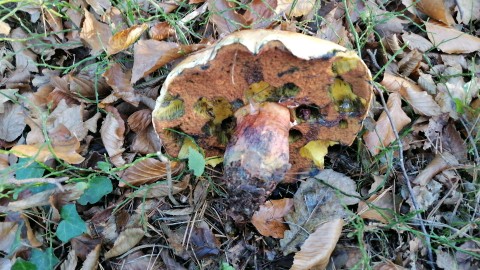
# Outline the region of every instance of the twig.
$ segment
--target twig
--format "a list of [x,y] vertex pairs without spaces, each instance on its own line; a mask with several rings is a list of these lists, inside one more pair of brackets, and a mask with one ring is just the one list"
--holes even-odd
[[4,182],[2,183],[10,184],[18,186],[21,186],[25,184],[38,183],[46,183],[55,184],[60,191],[64,192],[63,186],[59,183],[67,181],[70,178],[66,177],[62,177],[60,178],[35,178],[21,179],[21,180],[14,178],[10,178],[8,179]]
[[166,164],[166,172],[168,188],[168,196],[172,203],[176,206],[180,205],[173,196],[173,186],[172,173],[170,160],[164,155],[159,151],[158,150],[157,155],[160,160],[161,161]]
[[403,146],[398,132],[394,124],[393,119],[388,108],[382,92],[374,83],[372,85],[379,95],[386,114],[388,118],[390,123],[398,145],[399,151],[399,159],[400,167],[408,189],[414,208],[415,208],[416,216],[420,224],[420,227],[424,235],[427,246],[428,263],[431,267],[431,269],[435,269],[435,263],[434,263],[430,236],[427,232],[423,219],[420,213],[419,214],[420,209],[414,194],[410,179],[407,173],[404,162],[403,150]]

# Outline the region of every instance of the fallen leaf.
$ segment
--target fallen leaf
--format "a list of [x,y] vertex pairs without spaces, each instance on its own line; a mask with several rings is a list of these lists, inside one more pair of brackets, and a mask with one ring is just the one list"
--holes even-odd
[[164,22],[159,22],[155,24],[150,28],[149,33],[150,38],[156,40],[160,41],[165,39],[171,36],[175,35],[175,29],[166,21]]
[[60,40],[60,41],[64,41],[65,40],[65,36],[63,32],[64,30],[62,19],[62,18],[57,15],[58,14],[59,14],[57,10],[46,8],[44,8],[42,13],[44,16],[45,20],[50,28],[49,30],[55,34]]
[[422,170],[412,182],[419,185],[424,186],[428,184],[433,177],[439,173],[444,170],[450,169],[454,167],[459,165],[458,161],[453,155],[448,152],[445,152],[436,154],[435,158]]
[[141,154],[146,155],[160,151],[162,146],[160,141],[155,131],[153,126],[149,126],[147,129],[136,132],[131,147],[131,151],[140,153]]
[[480,19],[480,2],[476,0],[456,0],[457,6],[459,10],[457,14],[457,21],[460,23],[468,24],[471,20],[472,21]]
[[455,269],[461,269],[458,264],[456,259],[451,253],[443,251],[440,249],[436,249],[435,252],[437,256],[436,262],[438,267],[442,269],[448,270]]
[[[388,146],[391,143],[397,139],[394,133],[389,119],[386,113],[383,111],[376,123],[375,130],[373,131],[368,131],[364,134],[363,138],[367,147],[372,155],[376,155],[379,154],[381,149]],[[411,120],[404,112],[401,107],[401,99],[399,93],[390,93],[387,103],[387,108],[389,111],[392,118],[393,123],[397,131],[400,132]]]
[[20,104],[16,104],[9,102],[5,102],[7,103],[3,103],[3,111],[0,115],[0,139],[7,142],[11,142],[18,138],[23,132],[26,126],[26,123],[24,119],[24,112]]
[[265,202],[265,204],[261,205],[258,211],[253,214],[251,222],[259,232],[262,236],[270,236],[276,238],[283,238],[285,230],[289,229],[288,228],[284,221],[283,217],[292,209],[293,205],[293,199],[284,198],[286,199],[274,200],[270,200]]
[[33,72],[38,73],[37,60],[37,55],[28,48],[25,42],[21,42],[21,40],[27,40],[29,37],[21,27],[12,30],[11,35],[11,39],[16,40],[11,42],[10,43],[15,54],[15,63],[16,70],[27,72]]
[[392,92],[398,92],[402,97],[406,99],[409,103],[415,110],[417,112],[423,115],[430,116],[435,116],[440,115],[442,111],[438,103],[436,103],[432,96],[431,96],[425,91],[421,89],[418,85],[413,82],[409,80],[395,75],[388,72],[386,72],[383,79],[381,83],[386,89]]
[[424,0],[416,2],[416,6],[420,11],[429,16],[429,17],[442,22],[448,25],[453,25],[455,22],[450,11],[445,5],[445,1],[443,0]]
[[300,155],[305,158],[312,160],[317,167],[322,168],[324,167],[324,159],[328,152],[328,147],[337,144],[337,142],[324,140],[314,140],[316,141],[311,141],[309,142],[304,146],[300,149]]
[[228,34],[244,28],[247,24],[244,17],[237,12],[234,7],[235,3],[225,0],[207,0],[208,8],[210,12],[210,20],[216,27],[218,32],[222,34]]
[[52,158],[56,157],[70,164],[80,164],[85,158],[78,154],[77,151],[80,147],[80,143],[76,137],[72,135],[68,129],[63,125],[61,124],[49,133],[52,145],[51,151],[46,143],[40,143],[32,145],[16,145],[11,149],[13,154],[22,157],[30,157],[35,158],[35,160],[43,163]]
[[133,84],[142,78],[150,74],[159,68],[174,60],[184,56],[189,53],[205,47],[203,44],[183,45],[176,44],[178,43],[153,40],[141,40],[134,45],[134,66],[133,64],[131,83]]
[[111,86],[114,91],[113,95],[120,98],[136,107],[139,105],[139,101],[140,99],[135,92],[134,89],[130,83],[131,75],[131,70],[124,72],[120,64],[115,62],[106,72],[101,75],[106,79],[107,84]]
[[248,4],[248,8],[243,16],[248,24],[254,29],[262,28],[266,28],[272,24],[274,20],[277,15],[274,10],[277,6],[277,0],[254,0]]
[[95,246],[95,247],[86,257],[85,261],[83,263],[81,270],[94,270],[98,268],[99,262],[100,253],[102,245],[100,244],[99,244]]
[[68,105],[63,99],[57,106],[53,112],[48,116],[47,120],[47,124],[51,124],[47,128],[55,127],[59,125],[65,126],[70,132],[74,136],[80,141],[84,139],[88,133],[88,129],[84,127],[83,117],[84,105]]
[[0,250],[7,254],[10,254],[16,235],[19,224],[16,222],[0,222]]
[[110,27],[106,24],[99,22],[92,13],[91,13],[86,9],[84,9],[85,15],[85,19],[83,23],[81,32],[80,33],[80,38],[92,49],[91,54],[95,55],[101,52],[106,49],[110,39],[112,35],[111,32]]
[[397,265],[390,261],[385,262],[379,263],[374,265],[373,270],[405,270],[408,269],[401,266]]
[[135,112],[131,115],[128,117],[127,122],[132,131],[137,132],[144,130],[150,125],[151,125],[152,118],[151,113],[152,115],[152,110],[148,109],[143,109]]
[[193,250],[195,254],[195,257],[201,260],[209,256],[213,256],[221,254],[219,248],[220,244],[219,242],[213,233],[208,223],[202,220],[203,221],[196,222],[191,234],[190,243],[193,247]]
[[102,124],[100,131],[101,137],[106,150],[112,162],[116,166],[122,166],[125,162],[121,156],[125,150],[123,147],[124,142],[125,124],[118,111],[115,107],[109,106],[105,109],[108,112],[106,117]]
[[331,221],[325,223],[320,226],[307,238],[302,246],[300,251],[295,254],[293,264],[290,269],[295,270],[324,269],[327,267],[331,255],[340,237],[344,222],[340,217]]
[[[343,188],[338,191],[323,184],[316,178],[307,178],[307,180],[300,185],[294,196],[294,211],[290,211],[284,218],[287,224],[296,224],[292,226],[284,233],[284,238],[280,240],[281,249],[285,255],[297,251],[297,247],[301,245],[308,236],[309,233],[313,233],[320,225],[326,222],[345,217],[349,215],[342,205],[340,200],[337,196]],[[339,181],[338,186],[346,185],[347,186],[352,184],[355,186],[355,182],[350,183],[350,181],[345,182]]]
[[[133,166],[132,166],[125,170],[124,174],[121,176],[123,180],[129,184],[136,186],[153,182],[166,177],[166,163],[162,162],[157,159],[153,158],[148,158],[135,163]],[[183,163],[179,162],[171,162],[171,166],[172,174],[174,175],[184,168]],[[125,186],[125,183],[119,182],[119,187]]]
[[406,77],[410,76],[410,74],[415,73],[418,69],[422,60],[423,60],[423,55],[418,50],[414,49],[408,53],[403,56],[401,60],[397,63],[398,67],[399,70],[402,75]]
[[413,33],[403,33],[402,36],[403,41],[406,43],[408,42],[407,46],[408,46],[409,49],[416,49],[422,52],[428,51],[429,50],[434,46],[429,40],[417,34]]
[[389,188],[381,193],[372,195],[366,202],[361,201],[358,205],[357,215],[358,213],[361,218],[375,220],[387,224],[391,222],[395,212],[397,211],[402,199],[395,197]]
[[78,263],[78,259],[75,253],[75,250],[71,249],[67,256],[67,257],[62,263],[60,266],[60,270],[76,269],[77,263]]
[[288,16],[294,17],[298,17],[306,15],[310,13],[314,7],[315,5],[315,1],[313,0],[278,0],[277,3],[277,7],[275,8],[275,12],[280,15],[286,14]]
[[87,234],[83,234],[74,238],[72,238],[70,242],[72,246],[72,250],[74,250],[77,257],[78,255],[78,257],[83,260],[87,260],[86,259],[91,252],[98,246],[99,246],[102,241],[102,239],[98,238],[93,238]]
[[[415,196],[417,203],[419,209],[428,209],[438,201],[443,185],[435,180],[430,180],[425,186],[419,185],[413,187],[413,196]],[[410,205],[411,209],[415,209],[415,208],[410,197],[406,202]]]
[[459,53],[469,53],[474,52],[480,50],[480,38],[464,33],[453,28],[447,27],[434,23],[429,22],[425,22],[428,37],[431,42],[441,51],[454,54]]
[[102,15],[112,7],[110,0],[85,0],[93,9],[98,15]]
[[360,200],[359,201],[360,194],[356,190],[356,184],[354,180],[347,176],[341,173],[335,171],[331,169],[324,169],[312,177],[323,184],[324,184],[341,192],[336,195],[342,205],[352,205],[357,204]]
[[105,253],[104,257],[107,259],[121,255],[137,245],[144,236],[145,234],[142,228],[128,228],[121,232],[111,249]]
[[11,28],[9,24],[3,21],[0,21],[0,34],[7,36],[10,34]]
[[[161,181],[151,184],[150,186],[146,186],[136,192],[134,196],[138,198],[158,198],[165,197],[169,195],[169,186],[167,181]],[[172,195],[176,194],[188,188],[189,184],[189,180],[188,177],[184,177],[181,182],[174,182],[172,186],[172,192],[171,190]]]
[[129,28],[116,33],[109,40],[107,50],[107,54],[112,55],[122,51],[126,49],[136,41],[143,33],[148,27],[146,23],[140,25],[136,25]]

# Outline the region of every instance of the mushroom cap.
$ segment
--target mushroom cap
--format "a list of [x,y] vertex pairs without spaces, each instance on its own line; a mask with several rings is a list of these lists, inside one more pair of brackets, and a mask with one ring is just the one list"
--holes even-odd
[[[235,123],[234,111],[253,100],[246,92],[253,87],[273,87],[266,99],[272,99],[290,109],[292,122],[291,137],[296,139],[290,145],[290,155],[293,170],[304,169],[311,166],[311,161],[299,155],[299,149],[312,140],[328,140],[350,145],[354,140],[368,111],[372,95],[370,72],[361,59],[353,52],[332,42],[293,32],[260,29],[239,31],[227,36],[211,46],[187,57],[170,72],[163,85],[152,115],[152,120],[156,131],[162,140],[167,154],[174,156],[178,154],[182,142],[172,129],[193,136],[208,155],[222,154]],[[254,91],[257,95],[263,91]]]

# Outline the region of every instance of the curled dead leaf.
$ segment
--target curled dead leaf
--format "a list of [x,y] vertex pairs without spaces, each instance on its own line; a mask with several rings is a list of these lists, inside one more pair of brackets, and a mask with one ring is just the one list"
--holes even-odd
[[150,28],[149,33],[150,38],[156,40],[160,41],[165,39],[171,36],[175,35],[175,30],[169,23],[165,21],[166,22],[159,22],[154,25]]
[[144,236],[145,234],[142,228],[128,228],[121,232],[119,236],[116,240],[113,247],[109,251],[105,253],[105,259],[107,259],[118,256],[126,252],[137,245]]
[[[144,184],[150,183],[155,181],[166,177],[166,165],[165,163],[153,158],[147,158],[136,163],[132,166],[126,169],[122,177],[125,181],[131,185],[138,186]],[[184,168],[183,163],[175,162],[171,162],[172,174],[175,174]],[[119,187],[125,186],[125,183],[119,182]]]
[[146,23],[140,25],[136,25],[122,31],[118,32],[110,38],[108,43],[107,52],[110,56],[126,49],[136,41],[143,33],[148,27]]
[[[363,138],[367,147],[372,155],[377,155],[383,147],[387,146],[391,143],[396,140],[395,133],[394,135],[393,129],[386,113],[383,111],[376,123],[375,130],[373,131],[368,131],[364,134]],[[404,112],[401,107],[401,98],[399,93],[390,93],[387,103],[387,107],[393,119],[392,120],[395,126],[397,131],[400,132],[411,120]]]
[[265,202],[265,204],[261,205],[258,211],[253,214],[251,222],[259,232],[261,234],[264,236],[270,236],[276,238],[283,238],[285,230],[289,229],[288,228],[284,221],[283,217],[292,209],[293,205],[293,199],[285,198],[286,199],[274,200],[270,200]]
[[429,40],[441,51],[454,54],[459,53],[469,53],[474,52],[480,50],[480,38],[462,32],[453,28],[443,26],[436,23],[426,22],[425,24]]
[[84,9],[85,19],[80,34],[80,38],[92,49],[91,54],[95,55],[106,49],[109,42],[111,36],[112,36],[110,28],[108,25],[101,22],[96,19],[95,16],[86,9]]
[[307,238],[302,246],[300,251],[295,254],[293,264],[290,270],[325,269],[329,262],[330,257],[340,237],[344,222],[343,219],[337,218],[320,226]]
[[378,221],[387,224],[391,221],[402,200],[392,193],[389,188],[381,193],[372,195],[366,202],[361,201],[358,206],[357,213],[364,219],[369,219]]
[[459,164],[458,160],[454,156],[448,152],[444,152],[442,153],[438,153],[435,157],[427,166],[427,167],[422,170],[413,181],[413,183],[423,186],[427,185],[432,178],[439,173],[444,170],[450,169],[455,166],[458,166]]
[[101,75],[106,79],[107,84],[111,86],[114,91],[113,95],[119,98],[121,98],[125,101],[137,107],[139,104],[139,98],[135,93],[134,89],[130,83],[131,75],[131,71],[129,70],[125,72],[123,71],[122,66],[118,63],[114,63],[106,72]]
[[112,163],[117,166],[122,166],[125,162],[121,156],[125,149],[123,148],[125,128],[125,124],[118,111],[115,107],[108,106],[106,109],[108,113],[103,122],[100,131],[102,140],[106,150],[112,160]]

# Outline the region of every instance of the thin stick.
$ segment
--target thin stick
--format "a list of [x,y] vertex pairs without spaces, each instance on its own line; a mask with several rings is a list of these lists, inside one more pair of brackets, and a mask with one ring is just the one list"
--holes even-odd
[[427,246],[427,253],[429,261],[427,262],[431,267],[431,269],[435,270],[435,263],[434,263],[430,236],[427,232],[423,219],[419,212],[420,210],[414,194],[410,179],[407,173],[404,162],[403,150],[403,146],[398,132],[394,124],[393,119],[389,111],[385,100],[382,91],[374,84],[372,84],[374,88],[378,93],[380,97],[385,112],[388,118],[395,136],[398,145],[399,151],[400,165],[403,176],[407,185],[408,190],[414,207],[416,212],[416,216],[420,224],[420,227],[424,235]]
[[11,178],[7,179],[4,183],[20,186],[25,184],[38,183],[46,183],[55,184],[60,191],[64,192],[63,186],[59,183],[67,181],[70,178],[66,177],[62,177],[60,178],[33,178],[23,179],[19,180],[15,178]]

